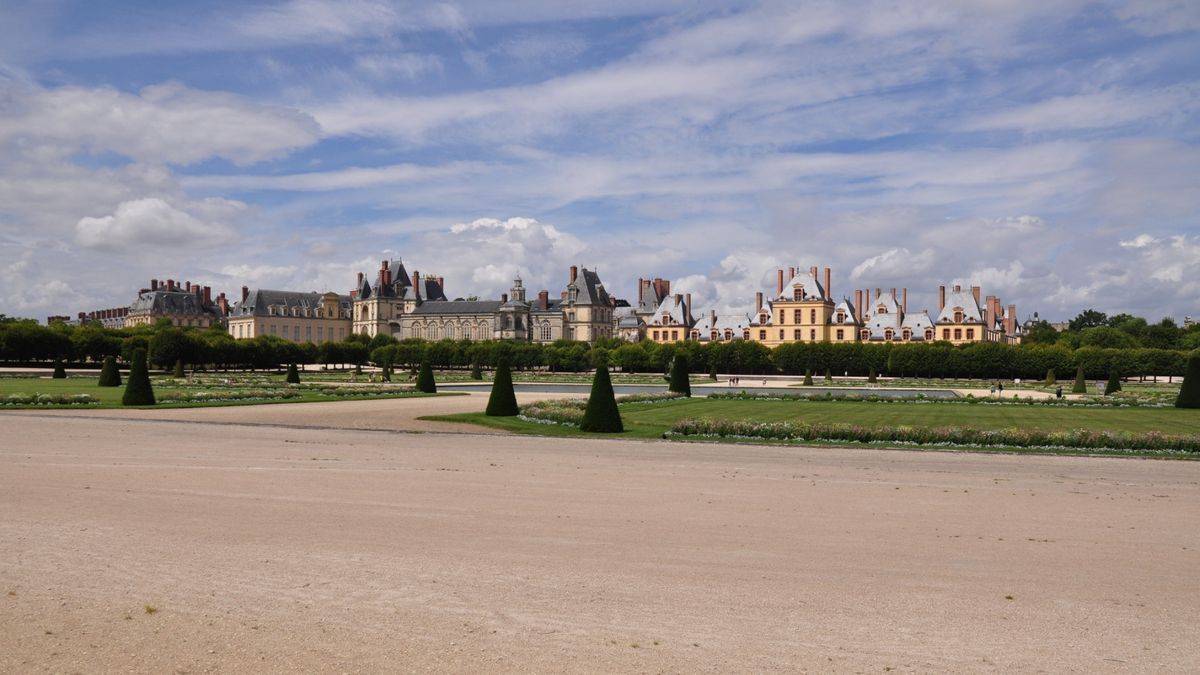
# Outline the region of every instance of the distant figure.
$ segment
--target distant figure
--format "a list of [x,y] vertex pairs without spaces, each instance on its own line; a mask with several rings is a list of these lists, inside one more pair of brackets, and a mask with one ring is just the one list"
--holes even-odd
[[1059,386],[1056,389],[1056,398],[1061,399],[1062,399],[1063,396],[1062,392],[1062,388],[1063,387]]
[[1003,396],[1003,392],[1004,388],[1002,382],[998,382],[997,384],[999,395]]
[[762,382],[762,386],[763,384],[764,388],[767,384],[767,380],[765,377]]

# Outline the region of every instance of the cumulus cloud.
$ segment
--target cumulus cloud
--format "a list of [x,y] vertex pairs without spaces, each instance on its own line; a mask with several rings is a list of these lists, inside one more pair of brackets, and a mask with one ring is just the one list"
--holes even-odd
[[[88,248],[113,250],[179,247],[207,247],[229,242],[235,238],[235,233],[230,226],[221,222],[203,219],[171,205],[163,199],[152,197],[122,202],[113,214],[101,217],[84,217],[76,224],[76,240],[79,245]],[[223,200],[199,205],[196,210],[205,215],[227,214],[241,208],[234,203]]]
[[867,258],[853,268],[849,277],[854,280],[867,280],[871,279],[888,280],[903,279],[922,274],[928,270],[935,261],[935,253],[931,248],[914,253],[907,248],[891,248],[877,255]]

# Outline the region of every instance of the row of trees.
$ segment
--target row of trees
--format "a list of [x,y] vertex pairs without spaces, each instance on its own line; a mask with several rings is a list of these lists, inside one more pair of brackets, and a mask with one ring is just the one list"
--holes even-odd
[[1025,338],[1026,344],[1056,344],[1074,349],[1081,347],[1116,348],[1145,348],[1189,351],[1200,348],[1200,324],[1183,327],[1176,324],[1173,319],[1165,318],[1157,323],[1149,323],[1146,319],[1126,314],[1108,315],[1094,309],[1087,309],[1069,321],[1066,330],[1058,332],[1048,322],[1042,321],[1031,326]]

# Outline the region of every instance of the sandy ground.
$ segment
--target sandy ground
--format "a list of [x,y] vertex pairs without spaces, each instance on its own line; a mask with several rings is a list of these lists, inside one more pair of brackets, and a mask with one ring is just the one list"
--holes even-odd
[[[0,671],[479,671],[1019,670],[1196,671],[1200,663],[1200,463],[1186,462],[548,439],[493,435],[329,429],[335,417],[359,425],[390,410],[375,401],[154,412],[212,416],[188,421],[121,419],[40,413],[0,413]],[[320,424],[246,426],[287,413]],[[465,397],[432,400],[457,406]]]

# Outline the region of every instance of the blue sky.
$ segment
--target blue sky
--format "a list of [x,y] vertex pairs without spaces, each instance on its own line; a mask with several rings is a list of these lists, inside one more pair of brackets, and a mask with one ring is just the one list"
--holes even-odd
[[0,2],[0,312],[34,317],[127,304],[149,277],[201,280],[233,295],[240,286],[343,291],[385,257],[402,256],[409,268],[446,277],[449,294],[497,296],[519,272],[530,288],[560,291],[570,264],[598,267],[610,291],[628,297],[638,276],[665,276],[707,308],[747,309],[778,266],[832,266],[837,296],[865,287],[909,287],[911,308],[933,307],[938,283],[977,283],[1028,313],[1063,319],[1086,307],[1150,316],[1200,314],[1200,81],[1200,3],[1032,1],[697,3],[641,1],[528,3],[293,0],[267,3]]

